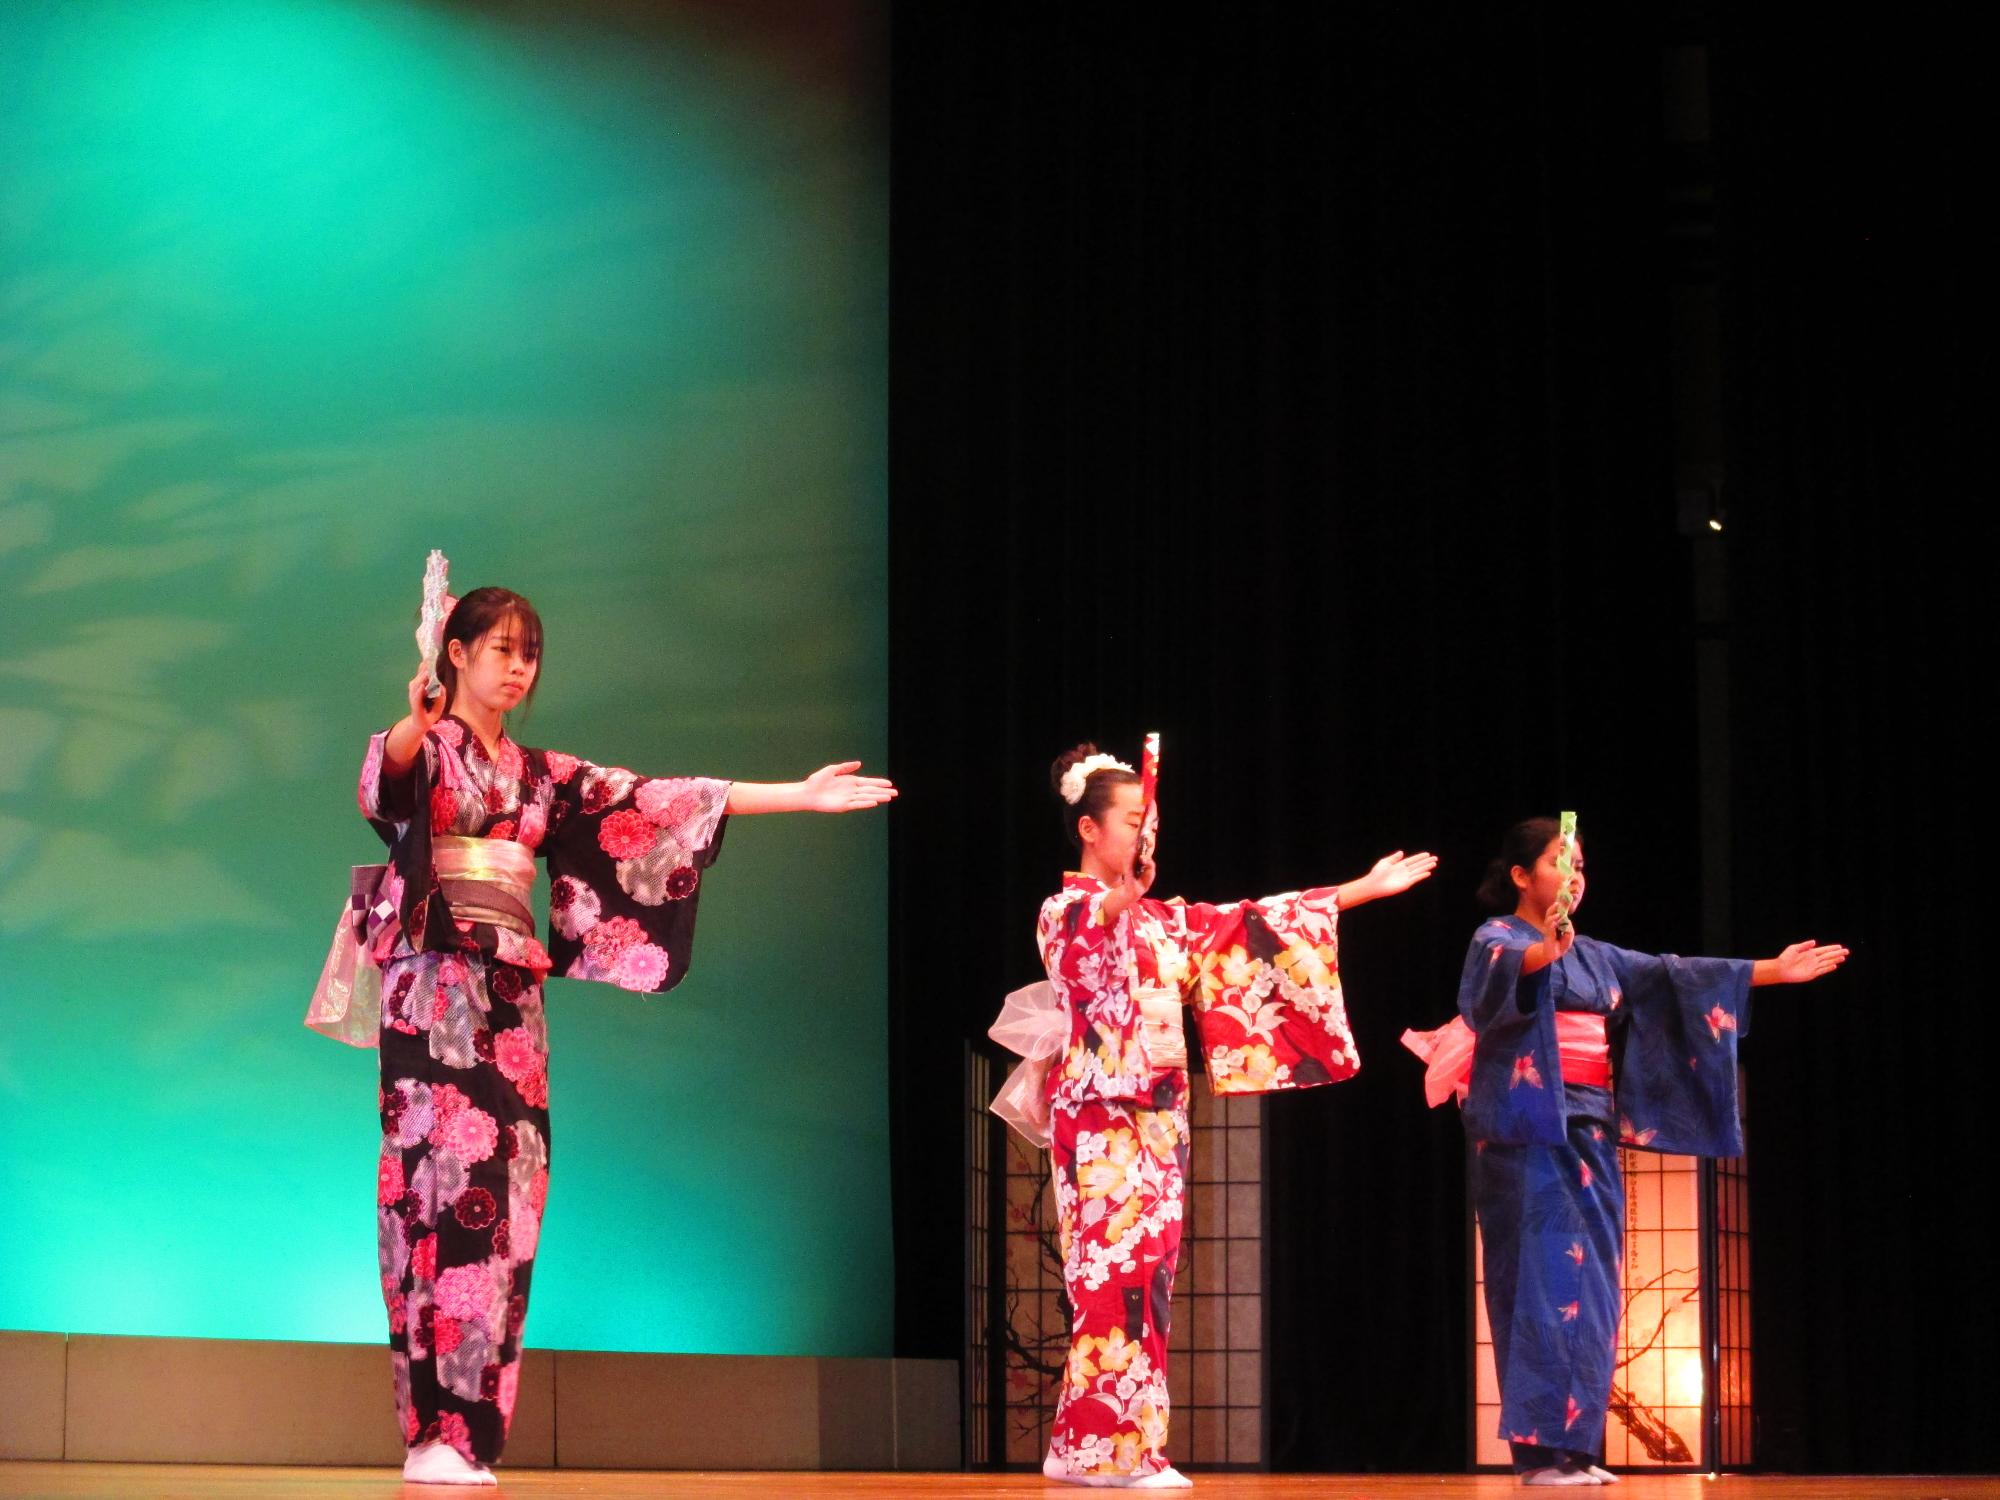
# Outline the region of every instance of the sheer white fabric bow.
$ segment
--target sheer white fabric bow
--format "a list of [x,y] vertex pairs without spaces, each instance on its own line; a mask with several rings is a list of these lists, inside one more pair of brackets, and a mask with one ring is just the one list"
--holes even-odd
[[1046,1080],[1052,1062],[1068,1040],[1069,1017],[1050,983],[1042,981],[1007,994],[1000,1015],[989,1029],[990,1037],[1024,1059],[1011,1073],[988,1108],[1031,1144],[1046,1149],[1050,1143],[1050,1111]]

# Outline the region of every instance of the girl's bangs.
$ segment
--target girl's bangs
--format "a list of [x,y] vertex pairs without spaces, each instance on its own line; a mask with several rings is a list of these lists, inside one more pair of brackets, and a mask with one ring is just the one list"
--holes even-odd
[[493,634],[505,634],[513,640],[516,648],[531,659],[539,660],[543,645],[543,629],[538,614],[524,601],[509,604],[489,628]]

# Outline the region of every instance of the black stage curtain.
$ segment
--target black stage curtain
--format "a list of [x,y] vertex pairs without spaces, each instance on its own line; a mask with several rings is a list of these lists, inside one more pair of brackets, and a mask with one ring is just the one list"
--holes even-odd
[[1976,726],[1992,696],[1991,466],[1979,412],[1991,410],[1989,298],[1975,192],[1974,58],[1925,37],[1914,15],[1834,40],[1805,40],[1772,19],[1733,14],[1716,50],[1727,418],[1733,474],[1736,939],[1751,952],[1803,935],[1836,935],[1856,949],[1848,972],[1821,994],[1768,992],[1750,1042],[1758,1431],[1768,1465],[1817,1471],[1996,1469],[1996,1253],[1984,1219],[1995,1175],[1983,1125],[1994,1081],[1982,962],[1991,843],[1991,733]]
[[[1144,730],[1166,735],[1161,891],[1219,900],[1350,878],[1391,848],[1437,850],[1445,865],[1428,887],[1345,920],[1341,961],[1364,1068],[1355,1081],[1270,1103],[1270,1407],[1280,1468],[1454,1470],[1467,1452],[1467,1241],[1462,1134],[1451,1111],[1427,1112],[1399,1031],[1447,1019],[1484,859],[1515,817],[1581,808],[1593,867],[1585,927],[1634,948],[1697,952],[1700,924],[1693,545],[1676,527],[1659,17],[1504,3],[1445,11],[1395,6],[1224,8],[1123,26],[1104,9],[898,7],[893,27],[892,622],[892,1061],[900,1354],[956,1357],[964,1332],[962,1053],[1008,989],[1037,977],[1032,918],[1068,861],[1046,767],[1079,738],[1134,756]],[[1870,509],[1936,520],[1910,493],[1948,475],[1924,470],[1935,373],[1861,369],[1886,339],[1913,356],[1925,338],[1889,329],[1908,266],[1883,259],[1873,279],[1788,281],[1801,233],[1785,207],[1794,137],[1768,91],[1827,88],[1757,38],[1716,50],[1717,112],[1768,112],[1717,171],[1729,328],[1730,518],[1738,951],[1811,935],[1856,943],[1857,961],[1817,993],[1760,996],[1752,1058],[1759,1410],[1767,1457],[1806,1466],[1967,1468],[1985,1461],[1993,1325],[1959,1198],[1984,1196],[1968,1084],[1983,1050],[1947,1040],[1969,1024],[1971,736],[1938,723],[1963,653],[1908,668],[1915,586],[1893,572],[1949,538],[1914,529],[1879,547]],[[1817,125],[1847,130],[1832,92]],[[1874,344],[1841,316],[1863,303]]]

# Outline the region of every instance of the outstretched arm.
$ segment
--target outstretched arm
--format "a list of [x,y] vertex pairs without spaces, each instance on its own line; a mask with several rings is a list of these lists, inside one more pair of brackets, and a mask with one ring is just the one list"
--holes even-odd
[[1849,956],[1849,950],[1840,945],[1818,945],[1811,939],[1789,946],[1774,958],[1757,960],[1753,967],[1751,981],[1752,986],[1809,982],[1833,971]]
[[1343,911],[1375,899],[1397,894],[1428,878],[1438,865],[1438,858],[1430,853],[1405,854],[1400,849],[1377,861],[1366,875],[1338,886],[1338,904]]
[[826,765],[801,782],[785,783],[732,782],[726,811],[743,815],[789,812],[842,813],[882,805],[897,796],[897,790],[887,778],[857,776],[861,761]]

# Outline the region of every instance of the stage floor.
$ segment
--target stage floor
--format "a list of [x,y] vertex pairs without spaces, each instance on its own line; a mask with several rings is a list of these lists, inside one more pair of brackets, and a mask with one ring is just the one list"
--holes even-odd
[[[802,1500],[956,1500],[1023,1500],[1086,1492],[1013,1474],[715,1473],[507,1470],[498,1491],[402,1485],[397,1474],[379,1469],[281,1468],[0,1462],[0,1496],[10,1500],[392,1500],[436,1500],[447,1495],[501,1494],[531,1500],[622,1500],[644,1496],[672,1500],[746,1500],[766,1496]],[[1697,1475],[1632,1476],[1608,1491],[1619,1500],[1904,1500],[2000,1500],[2000,1478],[1727,1476],[1712,1483]],[[1421,1497],[1495,1497],[1533,1494],[1501,1475],[1219,1475],[1196,1476],[1195,1494],[1217,1500],[1411,1500]]]

